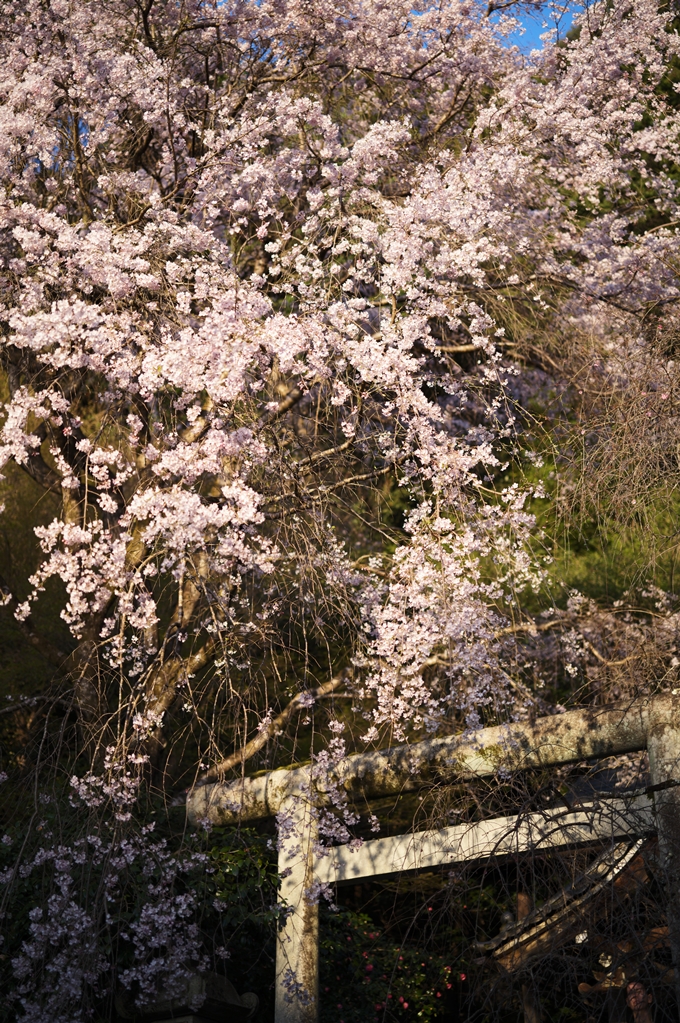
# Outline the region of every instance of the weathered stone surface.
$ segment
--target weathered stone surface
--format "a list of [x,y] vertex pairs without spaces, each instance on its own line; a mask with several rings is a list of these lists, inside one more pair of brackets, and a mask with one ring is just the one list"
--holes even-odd
[[363,879],[428,869],[450,863],[458,863],[522,855],[528,852],[612,841],[623,836],[637,836],[652,833],[655,827],[652,799],[642,794],[633,797],[602,799],[570,810],[562,806],[533,813],[496,818],[451,826],[446,828],[371,840],[355,850],[345,845],[334,847],[316,858],[315,880],[329,884],[353,884]]
[[[471,738],[452,736],[346,757],[334,770],[326,783],[314,782],[317,803],[324,804],[329,787],[336,784],[350,794],[368,798],[413,790],[441,781],[491,776],[501,765],[515,771],[646,749],[650,720],[661,722],[672,718],[673,696],[661,696],[647,702],[618,707],[580,709],[540,719],[533,724],[519,723],[482,729]],[[223,823],[274,816],[292,794],[310,789],[310,770],[304,766],[194,788],[186,799],[189,820],[196,823],[203,819]]]
[[281,881],[279,897],[289,911],[277,935],[275,1023],[314,1023],[318,1019],[319,923],[318,896],[314,892],[316,857],[315,851],[318,841],[318,833],[315,808],[306,798],[295,798],[287,808],[286,827],[280,831],[278,864]]
[[657,788],[655,795],[655,805],[661,861],[667,895],[667,914],[670,944],[675,971],[676,991],[680,1008],[680,702],[676,699],[668,706],[655,705],[649,719],[647,745],[649,756],[652,786]]

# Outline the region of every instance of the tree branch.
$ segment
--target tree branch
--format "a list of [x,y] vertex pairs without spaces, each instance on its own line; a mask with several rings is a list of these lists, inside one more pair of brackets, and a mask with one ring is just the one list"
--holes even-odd
[[[37,634],[34,630],[31,615],[23,620],[19,620],[14,617],[14,621],[28,643],[41,653],[46,660],[55,668],[60,669],[68,655],[44,638]],[[12,611],[16,608],[17,602],[4,578],[0,575],[0,594],[3,598],[3,605],[8,611]]]
[[221,780],[228,771],[244,763],[266,745],[269,740],[277,734],[287,722],[296,710],[303,709],[308,705],[307,701],[311,699],[317,700],[332,693],[346,681],[346,674],[344,671],[318,687],[309,691],[297,694],[283,710],[263,727],[256,736],[244,745],[240,751],[234,753],[217,764],[201,777],[200,784],[204,784],[215,780]]
[[256,428],[260,429],[270,424],[282,416],[302,398],[303,393],[300,388],[295,387],[289,391],[286,396],[273,411],[265,413],[256,424]]
[[20,462],[14,457],[15,463],[37,483],[45,489],[57,491],[61,488],[62,480],[61,476],[45,462],[40,450],[42,443],[46,439],[47,429],[43,421],[31,434],[39,439],[40,444],[30,451],[26,461]]
[[[394,463],[390,463],[382,468],[345,478],[330,484],[323,484],[310,491],[302,496],[311,500],[318,500],[320,496],[349,485],[381,477],[394,470]],[[293,492],[287,492],[283,494],[273,495],[266,499],[266,504],[278,504],[295,498],[299,496]]]
[[181,677],[194,673],[206,665],[215,647],[216,639],[209,639],[200,650],[185,659],[174,657],[166,661],[153,675],[147,698],[147,706],[148,710],[160,716],[169,708],[175,697],[177,684]]
[[355,438],[351,437],[343,443],[335,447],[322,450],[305,457],[294,463],[294,467],[297,469],[303,466],[307,465],[343,452],[349,448],[354,443]]
[[73,700],[68,700],[63,697],[55,697],[49,694],[43,693],[28,697],[23,697],[13,703],[0,707],[0,715],[5,715],[13,713],[29,708],[33,708],[40,704],[47,703],[60,704],[68,707],[72,707]]
[[[485,350],[479,345],[471,343],[456,345],[437,345],[435,350],[438,352],[455,353],[463,353],[475,351],[483,352]],[[494,341],[494,347],[517,347],[516,342],[498,341]]]

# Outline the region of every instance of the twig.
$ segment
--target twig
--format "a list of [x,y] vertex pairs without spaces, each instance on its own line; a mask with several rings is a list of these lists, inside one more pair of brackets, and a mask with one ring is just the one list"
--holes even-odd
[[613,661],[606,659],[595,647],[590,641],[584,639],[585,645],[592,654],[604,665],[609,667],[620,666],[634,659],[640,655],[637,654],[629,655],[621,659]]
[[[482,346],[472,343],[447,346],[441,345],[437,345],[435,350],[438,352],[457,353],[462,353],[476,351],[482,352],[486,350]],[[513,342],[497,342],[493,342],[496,347],[517,347],[517,343]]]
[[[329,493],[350,484],[361,482],[369,479],[373,479],[387,474],[394,468],[394,464],[390,463],[385,467],[349,477],[330,484],[323,484],[314,489],[310,490],[304,497],[309,500],[318,500],[320,495]],[[295,492],[289,492],[271,496],[266,498],[266,504],[276,504],[290,500],[298,496]]]
[[555,619],[542,623],[538,624],[534,622],[519,623],[515,625],[506,627],[496,631],[493,637],[498,638],[504,635],[509,635],[524,632],[532,633],[540,631],[544,631],[560,625],[566,624],[562,619]]
[[265,413],[259,420],[257,424],[258,430],[270,424],[283,415],[301,399],[303,393],[300,388],[294,387],[289,391],[285,397],[274,410]]
[[343,671],[329,681],[314,689],[296,695],[282,711],[262,728],[254,738],[249,741],[239,750],[212,767],[207,773],[203,774],[200,780],[200,784],[220,779],[230,770],[242,764],[249,759],[265,746],[270,739],[276,735],[287,722],[296,710],[305,708],[309,700],[317,700],[329,695],[341,686],[346,681],[347,673]]
[[[33,707],[37,704],[48,701],[51,698],[46,694],[41,694],[31,697],[26,697],[22,698],[16,702],[0,707],[0,715],[10,714],[29,707]],[[63,699],[55,698],[54,702],[65,702]]]
[[314,463],[320,460],[343,452],[349,448],[354,442],[354,438],[350,438],[343,443],[335,447],[323,450],[301,459],[295,463],[294,467],[297,469],[305,465]]

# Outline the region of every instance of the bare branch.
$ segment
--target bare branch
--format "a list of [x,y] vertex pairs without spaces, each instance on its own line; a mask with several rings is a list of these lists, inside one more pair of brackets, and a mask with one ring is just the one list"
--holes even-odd
[[353,445],[355,438],[350,438],[343,443],[333,448],[323,450],[301,459],[295,463],[295,468],[299,468],[306,465],[315,463],[321,460],[343,452]]
[[257,424],[258,430],[270,424],[279,418],[292,408],[302,397],[304,392],[299,388],[295,387],[290,390],[286,396],[273,411],[265,413],[259,420]]
[[[463,353],[475,351],[483,352],[485,350],[479,345],[471,343],[455,345],[448,346],[446,345],[436,345],[436,351],[450,353]],[[511,342],[495,341],[494,344],[497,347],[517,347],[517,343]]]
[[221,780],[228,771],[244,763],[265,746],[270,739],[279,733],[282,728],[296,711],[302,709],[307,706],[307,700],[317,700],[333,693],[346,681],[347,676],[344,671],[318,687],[309,691],[298,693],[280,713],[263,727],[254,738],[247,742],[243,748],[221,761],[201,777],[200,783],[204,784],[216,780]]

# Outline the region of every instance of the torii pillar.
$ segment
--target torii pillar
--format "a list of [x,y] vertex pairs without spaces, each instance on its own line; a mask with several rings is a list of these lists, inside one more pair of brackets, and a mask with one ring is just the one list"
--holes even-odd
[[[312,889],[315,882],[350,880],[407,869],[526,851],[533,848],[611,839],[619,835],[657,830],[666,886],[669,935],[680,1007],[680,704],[670,695],[626,706],[575,710],[536,721],[482,729],[470,739],[453,736],[347,757],[334,768],[328,781],[312,780],[309,767],[274,771],[264,775],[197,787],[188,795],[188,817],[194,824],[206,819],[223,824],[283,814],[284,825],[279,840],[279,869],[282,876],[281,895],[290,913],[279,934],[277,949],[276,1023],[316,1023],[318,1016],[318,899]],[[644,750],[648,748],[654,806],[644,797],[630,810],[614,799],[604,813],[601,805],[567,814],[561,811],[522,818],[508,818],[365,843],[357,854],[341,847],[321,856],[316,851],[316,808],[330,803],[329,789],[366,799],[420,789],[436,783],[493,776],[500,766],[513,771],[551,766]]]
[[657,699],[651,703],[647,729],[647,747],[650,765],[651,788],[656,790],[654,794],[656,824],[659,842],[659,849],[667,896],[667,919],[675,979],[678,1008],[680,1012],[680,702],[676,699],[666,697]]

